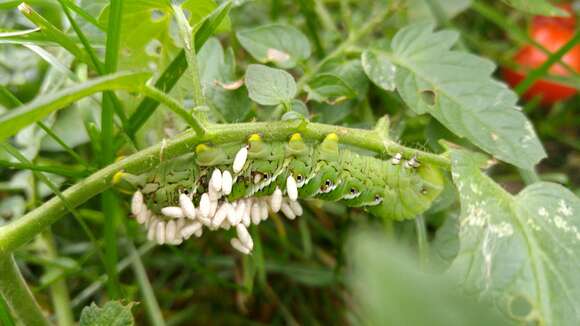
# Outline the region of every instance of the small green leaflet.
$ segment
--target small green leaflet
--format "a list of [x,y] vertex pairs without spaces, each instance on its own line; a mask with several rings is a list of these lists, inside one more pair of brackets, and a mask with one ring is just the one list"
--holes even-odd
[[338,103],[351,98],[356,97],[356,92],[340,77],[334,74],[328,73],[323,73],[318,75],[317,75],[310,81],[306,87],[308,94],[308,100],[314,100],[320,102],[326,102],[332,104]]
[[82,310],[79,325],[82,326],[130,326],[134,325],[134,319],[132,315],[131,310],[133,303],[131,303],[124,305],[117,301],[111,301],[106,303],[102,308],[93,303]]
[[294,78],[286,71],[257,64],[253,64],[248,66],[245,77],[245,83],[249,93],[249,97],[254,101],[262,105],[276,105],[291,101],[297,93],[297,88]]
[[271,62],[282,68],[288,69],[296,66],[298,62],[303,61],[309,58],[311,53],[311,49],[308,39],[300,31],[293,27],[277,24],[271,24],[241,31],[236,34],[241,45],[258,61],[262,63],[267,63]]
[[580,273],[580,257],[577,253],[580,249],[580,199],[570,191],[558,184],[541,182],[529,186],[515,196],[508,193],[482,172],[479,167],[487,160],[483,155],[460,150],[451,152],[453,179],[460,195],[461,207],[459,234],[460,248],[456,259],[451,266],[450,274],[462,276],[462,284],[468,291],[491,295],[501,310],[519,323],[553,325],[575,325],[580,317]]
[[418,114],[429,113],[450,130],[459,136],[464,137],[485,151],[504,161],[525,169],[530,169],[546,155],[532,125],[517,105],[518,96],[504,84],[490,78],[496,66],[490,61],[468,53],[451,50],[458,37],[457,32],[447,31],[433,32],[434,25],[422,23],[409,26],[400,30],[395,36],[392,42],[392,53],[382,52],[396,66],[395,83],[397,90],[408,106]]
[[150,74],[141,72],[136,73],[120,72],[119,73],[107,75],[89,80],[71,87],[63,89],[48,95],[38,97],[31,101],[0,116],[0,140],[4,140],[8,137],[13,135],[23,128],[46,117],[47,115],[63,108],[70,104],[91,94],[107,90],[119,90],[138,91],[145,83],[150,78]]
[[515,8],[528,13],[532,14],[548,16],[567,16],[567,13],[563,10],[552,5],[549,1],[545,0],[502,0],[506,3]]
[[296,99],[293,99],[290,105],[291,109],[282,115],[281,120],[287,120],[306,119],[306,121],[309,117],[309,113],[308,109],[305,104],[301,101]]

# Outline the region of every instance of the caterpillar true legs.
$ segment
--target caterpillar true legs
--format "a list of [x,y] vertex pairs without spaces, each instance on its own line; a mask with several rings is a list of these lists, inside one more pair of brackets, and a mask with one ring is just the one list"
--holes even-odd
[[412,218],[426,210],[441,191],[443,182],[440,170],[436,167],[419,161],[416,157],[405,158],[400,153],[384,160],[355,153],[341,147],[337,134],[330,134],[318,145],[305,142],[299,134],[292,134],[287,142],[267,142],[260,135],[254,134],[249,136],[245,144],[234,143],[217,146],[202,144],[197,146],[195,152],[163,163],[155,170],[145,175],[131,178],[139,189],[133,196],[131,210],[137,221],[148,228],[148,238],[159,243],[179,244],[193,235],[201,236],[205,227],[211,230],[236,228],[237,237],[231,240],[231,246],[243,253],[250,253],[254,245],[246,229],[252,224],[258,224],[267,219],[270,212],[281,212],[291,220],[304,213],[298,199],[315,198],[330,201],[340,201],[351,207],[361,207],[373,214],[397,220]]

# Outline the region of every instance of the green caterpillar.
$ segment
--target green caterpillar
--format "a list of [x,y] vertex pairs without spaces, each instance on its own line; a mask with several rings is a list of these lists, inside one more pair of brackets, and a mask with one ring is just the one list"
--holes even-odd
[[195,152],[163,163],[155,170],[147,174],[132,178],[131,182],[140,188],[133,197],[132,210],[138,221],[148,226],[150,239],[162,243],[178,244],[193,234],[200,236],[204,225],[211,229],[236,227],[239,237],[232,239],[232,246],[244,253],[249,253],[253,245],[246,229],[250,224],[257,224],[268,217],[268,211],[281,211],[290,218],[302,215],[302,209],[297,199],[315,198],[328,201],[339,201],[351,207],[361,207],[375,215],[396,220],[410,219],[425,211],[442,190],[443,180],[440,170],[428,164],[422,164],[415,158],[403,159],[402,155],[398,154],[386,160],[358,154],[340,147],[337,134],[329,134],[319,145],[305,142],[299,134],[293,134],[287,142],[266,142],[258,134],[252,134],[244,145],[237,143],[214,146],[207,144],[198,145]]

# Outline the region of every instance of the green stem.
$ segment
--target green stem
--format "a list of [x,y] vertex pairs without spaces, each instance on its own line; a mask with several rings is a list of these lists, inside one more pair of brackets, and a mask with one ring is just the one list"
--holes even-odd
[[522,179],[526,185],[528,185],[541,181],[540,177],[535,170],[536,169],[530,170],[519,168],[518,168],[518,171]]
[[417,237],[417,241],[419,257],[421,267],[425,270],[428,266],[429,254],[429,247],[425,222],[423,215],[420,215],[416,217],[415,221]]
[[166,105],[167,107],[183,119],[194,129],[197,134],[202,135],[206,132],[206,128],[199,118],[194,114],[188,112],[175,100],[171,97],[156,88],[152,86],[146,85],[143,90],[144,94],[148,97]]
[[[210,142],[216,145],[233,142],[238,142],[242,139],[246,139],[250,134],[259,133],[263,135],[265,139],[273,141],[286,141],[290,135],[299,131],[306,140],[320,141],[330,133],[337,133],[342,143],[377,152],[377,153],[393,155],[400,152],[405,157],[416,156],[419,161],[432,164],[448,170],[451,165],[447,157],[410,148],[405,147],[389,139],[385,139],[375,131],[299,121],[278,121],[216,125],[209,125],[204,135],[199,135],[192,131],[188,131],[165,142],[150,147],[109,165],[96,172],[82,181],[70,187],[61,193],[67,204],[74,208],[109,188],[113,177],[117,173],[123,171],[134,174],[140,174],[153,168],[159,164],[162,154],[164,161],[193,151],[196,145],[203,142]],[[62,199],[58,197],[53,197],[38,208],[0,228],[0,255],[12,252],[17,248],[31,240],[40,232],[58,220],[67,211]]]
[[165,324],[162,313],[154,293],[154,291],[149,280],[144,266],[139,253],[132,242],[133,241],[129,241],[127,246],[130,254],[132,268],[140,288],[143,299],[145,305],[145,309],[152,325],[157,326],[164,326]]
[[12,255],[0,257],[0,289],[3,298],[10,308],[15,317],[25,325],[50,325],[32,294],[21,274]]
[[[97,293],[103,286],[107,281],[108,277],[105,273],[99,277],[93,282],[82,290],[72,301],[72,306],[76,308],[80,306],[87,301]],[[154,242],[147,242],[140,247],[137,252],[139,258],[150,252],[156,246]],[[134,257],[132,256],[128,256],[119,262],[116,267],[118,273],[120,273],[126,269],[133,261]]]
[[[522,44],[531,44],[548,56],[553,53],[536,41],[524,30],[520,29],[520,27],[506,19],[504,15],[497,11],[494,7],[484,3],[483,1],[472,1],[471,8],[484,17],[505,31],[510,38]],[[561,60],[558,63],[565,68],[569,74],[575,75],[578,73],[571,66]]]
[[[105,191],[101,197],[101,206],[105,217],[104,224],[105,256],[105,268],[109,276],[109,280],[107,286],[109,296],[113,299],[119,298],[121,294],[120,284],[116,270],[116,266],[118,258],[117,248],[116,217],[119,207],[118,199],[112,191]],[[110,5],[109,18],[108,22],[104,69],[106,73],[114,73],[117,69],[120,44],[120,37],[122,26],[123,0],[111,0]],[[102,166],[105,166],[113,161],[115,156],[113,143],[114,141],[114,118],[113,113],[114,103],[112,92],[104,92],[101,116]]]
[[33,171],[46,172],[62,176],[76,178],[81,178],[87,175],[89,173],[85,173],[86,169],[78,169],[70,166],[66,166],[46,165],[46,166],[29,163],[23,163],[13,162],[5,160],[0,160],[0,167],[11,169],[25,169]]
[[74,56],[80,59],[85,63],[86,55],[76,44],[69,36],[57,28],[29,6],[29,5],[23,2],[18,7],[19,11],[26,17],[34,24],[40,28],[48,36],[68,51]]
[[580,31],[577,31],[571,39],[563,46],[557,51],[549,55],[548,59],[541,65],[537,68],[533,70],[528,74],[524,80],[515,87],[515,91],[521,96],[539,79],[548,73],[548,71],[556,62],[561,61],[562,57],[579,44],[580,40]]
[[322,27],[327,31],[333,32],[337,32],[337,29],[335,25],[334,20],[325,5],[323,0],[313,0],[314,4],[314,9],[320,20]]
[[[59,279],[50,285],[50,293],[55,312],[57,323],[60,326],[71,326],[75,324],[70,298],[65,279]],[[42,233],[41,239],[45,249],[47,258],[53,260],[59,258],[51,231],[49,229]],[[56,268],[52,267],[47,267],[45,274],[51,273]]]
[[198,63],[197,61],[196,50],[194,46],[195,42],[194,38],[195,34],[180,6],[174,5],[173,8],[178,27],[184,44],[184,48],[187,62],[191,76],[194,106],[195,107],[205,105],[205,100],[203,94],[201,82],[199,75]]

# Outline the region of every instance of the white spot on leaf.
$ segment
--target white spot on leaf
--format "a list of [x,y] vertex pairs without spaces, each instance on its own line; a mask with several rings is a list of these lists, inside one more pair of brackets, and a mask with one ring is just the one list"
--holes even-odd
[[288,61],[290,59],[290,55],[284,52],[277,49],[272,48],[268,48],[266,56],[268,61],[276,62],[281,63]]

